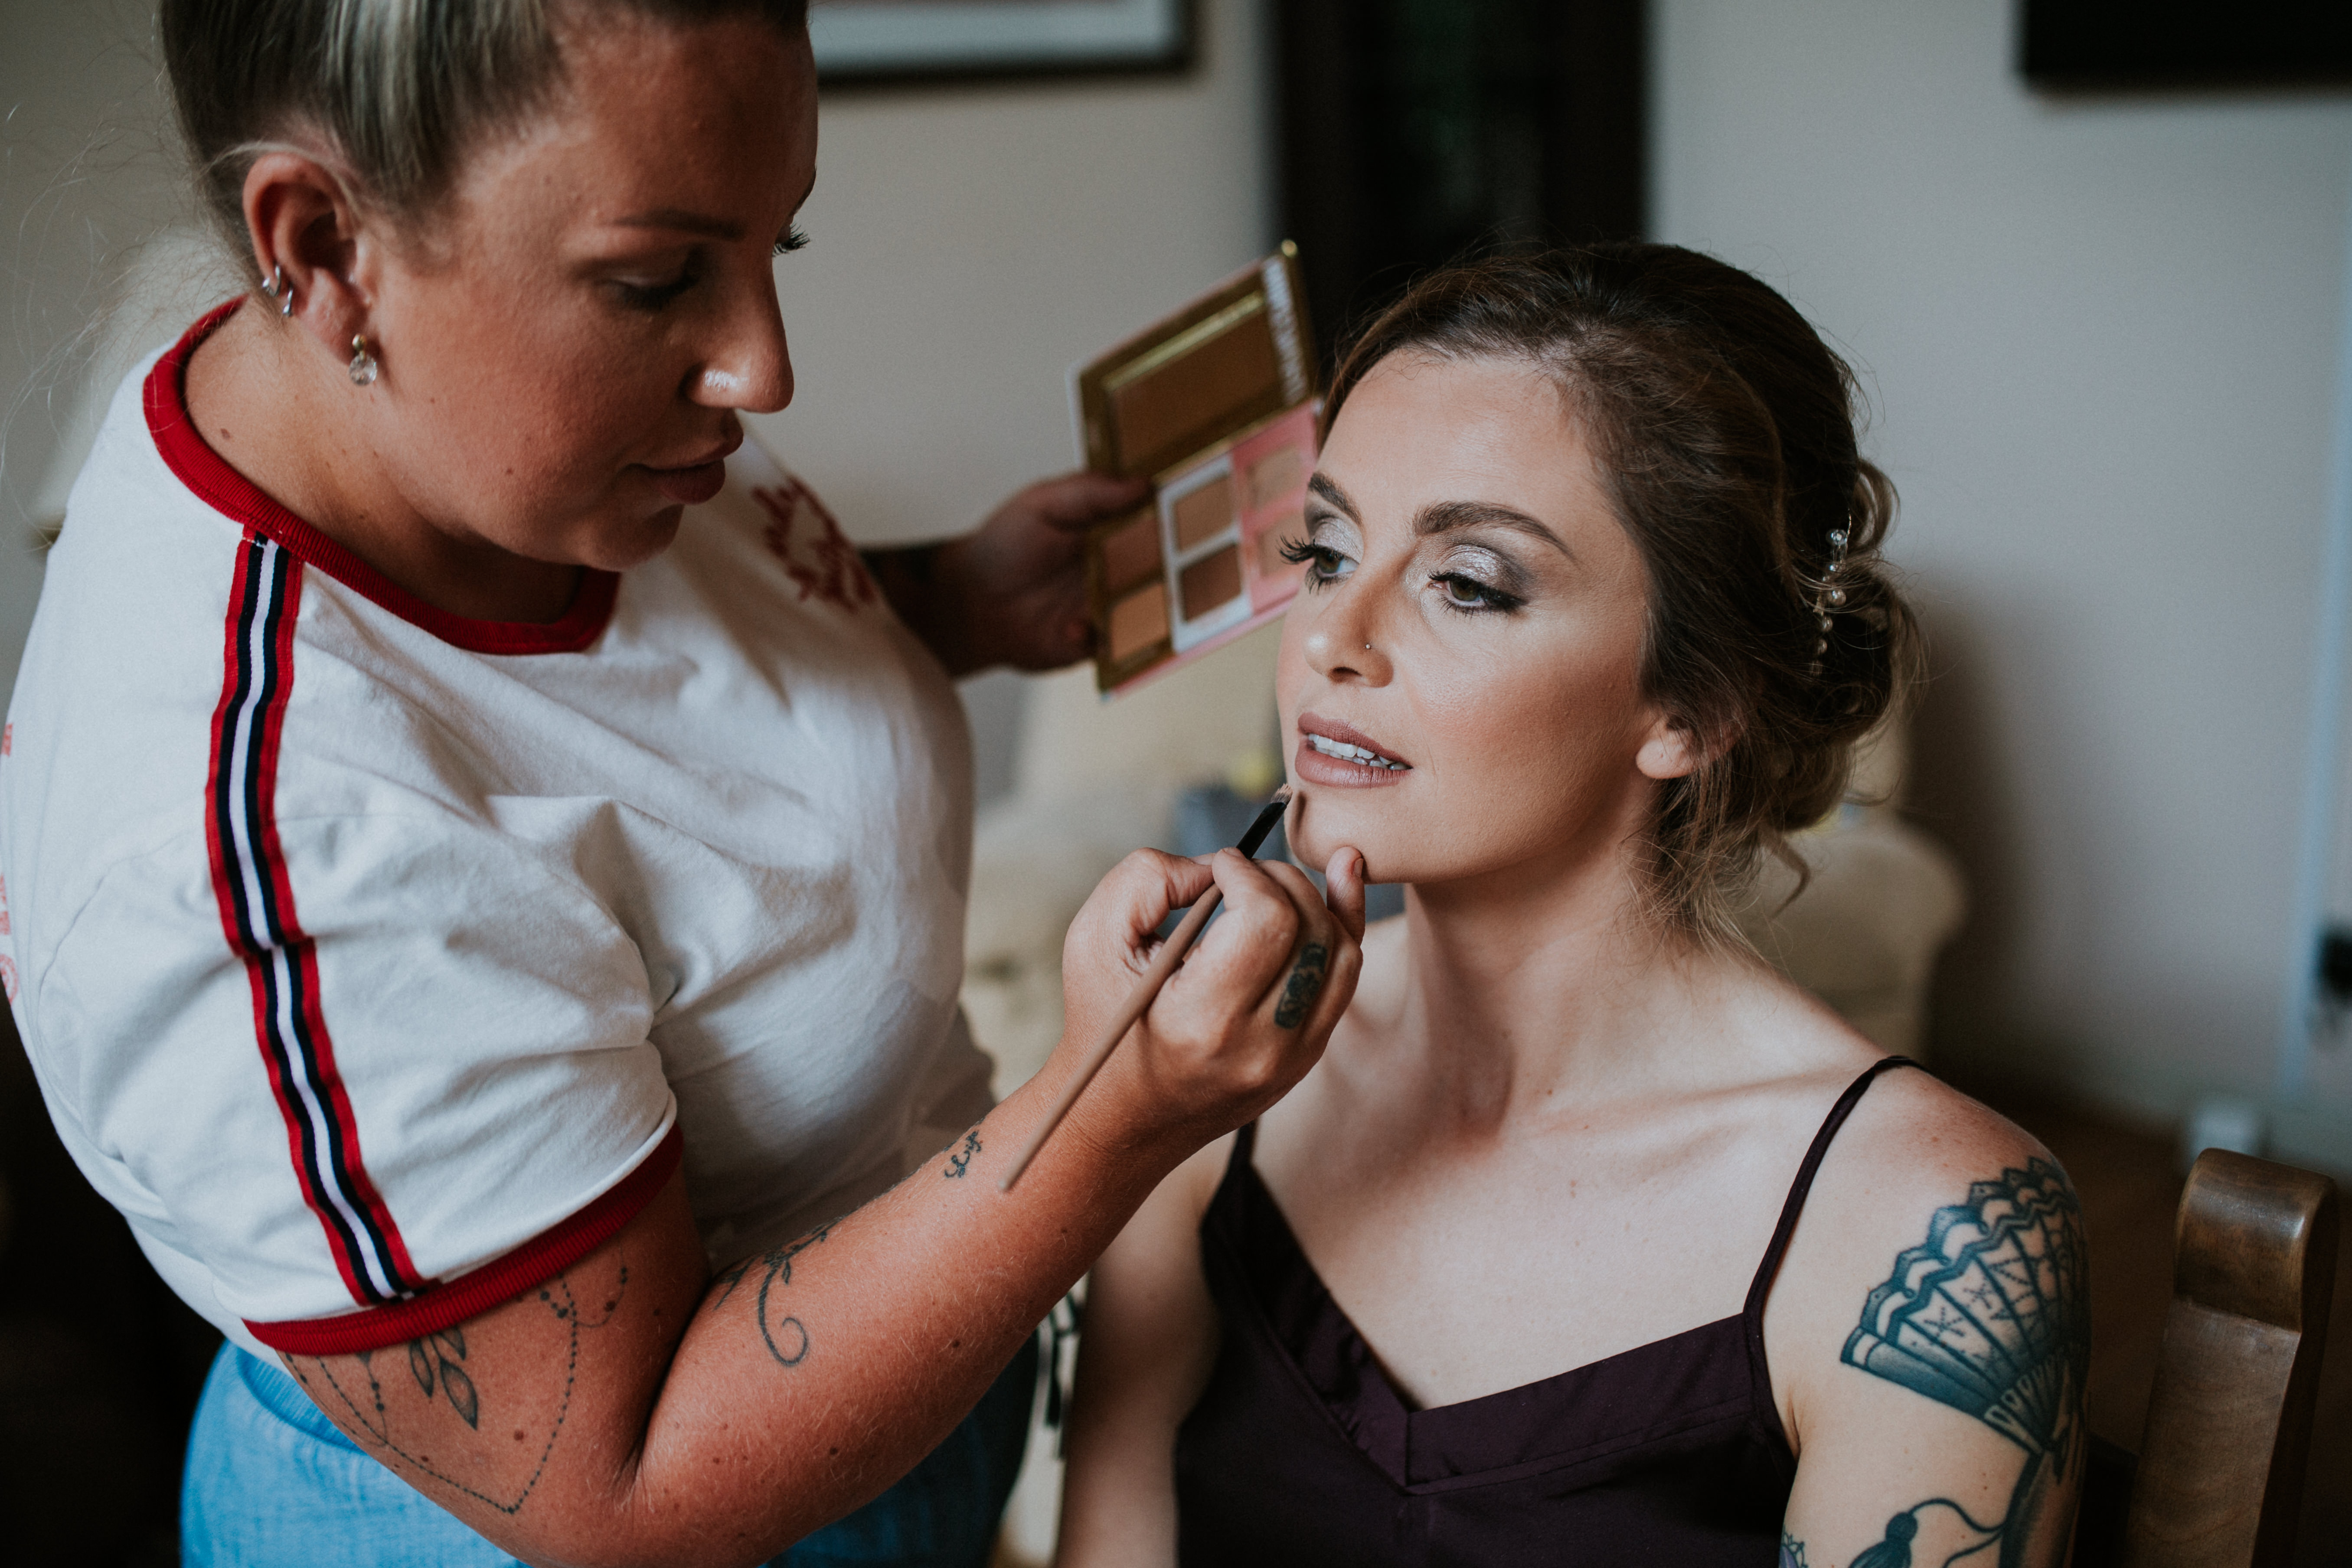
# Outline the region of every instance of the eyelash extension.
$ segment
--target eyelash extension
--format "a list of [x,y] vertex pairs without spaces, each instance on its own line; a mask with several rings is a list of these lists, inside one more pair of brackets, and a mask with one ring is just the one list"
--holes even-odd
[[1302,539],[1286,538],[1279,546],[1279,555],[1289,563],[1308,565],[1304,580],[1308,587],[1325,586],[1336,579],[1329,572],[1329,565],[1336,558],[1337,552]]
[[1523,598],[1493,587],[1461,574],[1445,573],[1433,574],[1429,581],[1434,585],[1458,584],[1475,594],[1481,602],[1481,608],[1458,602],[1449,594],[1441,595],[1441,599],[1447,608],[1456,613],[1469,615],[1497,613],[1507,614],[1517,610],[1526,602]]
[[809,237],[796,226],[788,230],[785,236],[775,243],[772,253],[777,258],[803,249],[809,242]]

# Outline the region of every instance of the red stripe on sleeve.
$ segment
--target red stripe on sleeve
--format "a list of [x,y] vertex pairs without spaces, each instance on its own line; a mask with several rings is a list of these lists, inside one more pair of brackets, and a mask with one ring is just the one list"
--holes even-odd
[[572,1217],[478,1269],[430,1288],[398,1303],[329,1318],[270,1322],[246,1321],[246,1327],[266,1346],[288,1354],[338,1355],[381,1349],[464,1323],[544,1282],[596,1249],[635,1218],[680,1166],[683,1146],[682,1133],[675,1122],[656,1148],[633,1172]]

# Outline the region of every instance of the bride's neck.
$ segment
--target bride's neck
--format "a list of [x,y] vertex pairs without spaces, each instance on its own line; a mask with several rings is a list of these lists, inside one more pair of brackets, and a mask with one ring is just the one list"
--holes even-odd
[[1408,890],[1406,983],[1398,1024],[1402,1043],[1427,1073],[1426,1089],[1465,1127],[1489,1126],[1665,1085],[1675,1050],[1716,1007],[1737,961],[1664,931],[1644,907],[1631,854],[1549,875],[1531,867],[1520,874]]

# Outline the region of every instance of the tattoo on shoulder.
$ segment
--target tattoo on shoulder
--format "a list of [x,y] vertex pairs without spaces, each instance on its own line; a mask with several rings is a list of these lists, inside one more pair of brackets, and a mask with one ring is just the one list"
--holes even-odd
[[798,1317],[782,1314],[782,1302],[777,1292],[791,1283],[795,1258],[825,1240],[834,1226],[828,1224],[794,1241],[730,1267],[718,1275],[715,1283],[723,1288],[708,1309],[715,1312],[728,1302],[743,1281],[755,1269],[761,1275],[756,1296],[756,1310],[762,1340],[771,1356],[782,1367],[796,1367],[805,1360],[812,1347],[808,1330]]
[[1844,1363],[1972,1415],[2021,1450],[2021,1471],[2001,1519],[1979,1523],[1948,1498],[1932,1498],[1892,1517],[1882,1540],[1853,1559],[1852,1568],[1908,1568],[1914,1562],[1948,1564],[1998,1545],[2000,1568],[2042,1568],[2062,1562],[2071,1529],[2073,1510],[2059,1501],[2080,1473],[2087,1442],[2081,1410],[2089,1352],[2087,1266],[2079,1205],[2062,1169],[2038,1158],[1970,1187],[1967,1201],[1937,1211],[1923,1242],[1898,1254],[1890,1278],[1871,1291],[1842,1355]]
[[1784,1531],[1780,1537],[1777,1568],[1808,1568],[1803,1543]]
[[[565,1421],[578,1371],[581,1334],[608,1325],[617,1314],[629,1280],[625,1264],[601,1300],[601,1311],[583,1310],[571,1277],[562,1274],[537,1288],[536,1298],[558,1329],[564,1377],[550,1413],[544,1402],[518,1393],[503,1414],[499,1401],[488,1401],[470,1358],[471,1346],[461,1326],[435,1331],[404,1344],[404,1361],[418,1394],[403,1396],[397,1373],[388,1387],[376,1360],[382,1351],[358,1351],[340,1368],[339,1357],[280,1358],[322,1408],[342,1407],[355,1425],[387,1453],[444,1486],[506,1515],[518,1513],[542,1475]],[[446,1453],[436,1461],[430,1446],[459,1440],[436,1420],[444,1404],[473,1435],[514,1421],[513,1441],[521,1447],[513,1463],[467,1463],[461,1480]]]
[[958,1179],[966,1176],[971,1160],[982,1151],[982,1145],[975,1129],[965,1133],[961,1150],[949,1154],[947,1166],[941,1172],[942,1178]]

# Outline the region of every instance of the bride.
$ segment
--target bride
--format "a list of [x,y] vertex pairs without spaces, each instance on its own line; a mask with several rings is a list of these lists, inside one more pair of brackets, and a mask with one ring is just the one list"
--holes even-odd
[[1789,303],[1751,276],[1685,249],[1630,245],[1465,263],[1427,278],[1363,333],[1337,374],[1302,540],[1308,587],[1288,615],[1278,683],[1299,858],[1407,885],[1406,912],[1367,934],[1360,985],[1320,1065],[1275,1109],[1175,1171],[1095,1270],[1070,1436],[1061,1564],[1440,1563],[2060,1564],[2082,1472],[2087,1320],[2079,1212],[2063,1173],[2021,1131],[1866,1040],[1741,944],[1729,920],[1760,858],[1839,803],[1853,743],[1885,715],[1913,651],[1906,611],[1878,564],[1893,490],[1856,451],[1852,375]]

